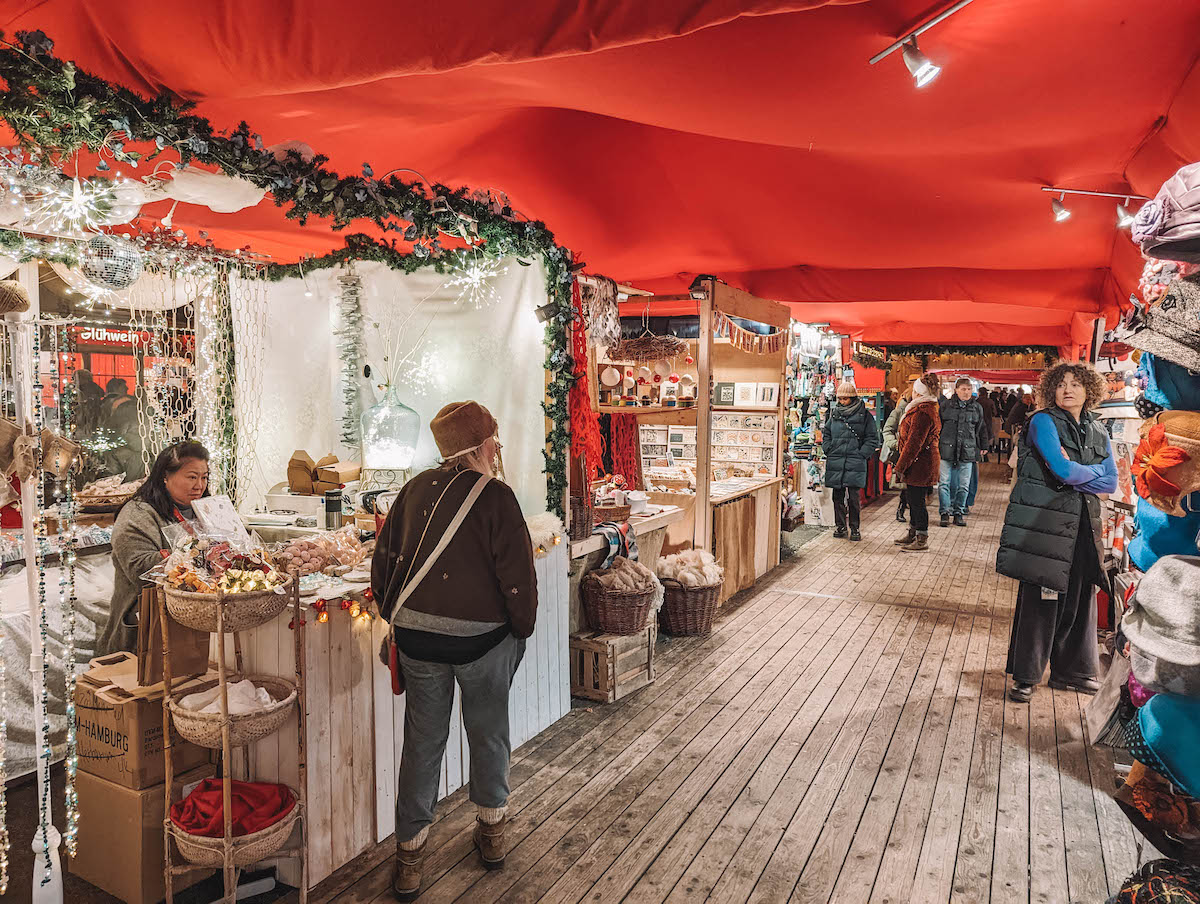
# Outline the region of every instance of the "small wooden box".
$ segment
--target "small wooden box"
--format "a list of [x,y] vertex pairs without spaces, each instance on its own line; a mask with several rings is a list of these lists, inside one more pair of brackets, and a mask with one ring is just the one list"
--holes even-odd
[[657,619],[652,616],[646,628],[634,635],[614,635],[588,631],[572,635],[569,640],[571,671],[571,695],[606,703],[613,702],[655,681],[654,649],[657,637]]

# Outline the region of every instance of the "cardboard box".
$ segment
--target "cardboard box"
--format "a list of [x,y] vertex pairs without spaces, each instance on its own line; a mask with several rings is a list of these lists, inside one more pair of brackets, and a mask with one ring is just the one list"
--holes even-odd
[[[138,658],[126,652],[92,660],[92,668],[79,677],[76,688],[77,734],[79,753],[79,770],[131,789],[146,788],[164,782],[162,683],[144,687],[138,686]],[[185,741],[172,730],[172,748],[176,773],[180,774],[208,762],[209,751]],[[186,677],[172,682],[176,689],[197,683],[197,679]]]
[[318,466],[316,476],[318,481],[342,485],[360,479],[361,465],[356,462],[339,461],[325,466]]
[[311,495],[313,490],[312,486],[317,464],[308,453],[303,450],[296,450],[289,461],[287,467],[287,475],[289,488],[292,493],[302,495]]
[[[77,789],[81,816],[79,825],[77,857],[65,863],[70,872],[129,904],[156,904],[165,897],[164,856],[164,823],[166,808],[163,783],[136,791],[81,771],[77,777]],[[199,782],[215,774],[215,767],[207,765],[177,776],[172,788],[172,802],[180,800]],[[174,889],[179,891],[206,878],[212,871],[196,871],[174,876]]]

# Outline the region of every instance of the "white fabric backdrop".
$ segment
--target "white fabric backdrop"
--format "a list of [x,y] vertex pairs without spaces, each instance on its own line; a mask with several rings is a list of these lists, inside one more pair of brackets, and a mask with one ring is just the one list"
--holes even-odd
[[[459,300],[459,288],[447,284],[452,277],[429,269],[408,276],[372,262],[355,265],[363,284],[364,348],[373,379],[363,381],[364,408],[383,396],[376,386],[383,381],[383,341],[375,322],[385,331],[416,307],[398,352],[402,356],[414,351],[412,363],[402,369],[398,380],[400,399],[419,413],[422,423],[415,469],[422,469],[436,462],[437,452],[428,424],[437,411],[448,402],[474,399],[488,408],[499,422],[507,478],[528,516],[545,511],[544,442],[544,327],[536,319],[535,309],[545,303],[545,272],[539,261],[528,268],[508,259],[507,270],[491,278],[498,300],[479,310]],[[294,449],[303,448],[316,456],[332,449],[357,458],[359,452],[340,445],[342,405],[339,379],[341,368],[335,335],[339,269],[311,272],[305,280],[289,279],[268,286],[266,344],[262,383],[262,420],[257,449],[258,465],[272,483],[286,479],[286,462]]]

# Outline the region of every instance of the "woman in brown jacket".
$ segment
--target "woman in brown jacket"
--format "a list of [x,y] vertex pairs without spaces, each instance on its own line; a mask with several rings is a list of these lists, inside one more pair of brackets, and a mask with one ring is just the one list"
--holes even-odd
[[894,542],[906,551],[923,551],[928,549],[928,512],[926,506],[926,493],[938,483],[939,469],[938,443],[941,426],[939,407],[939,382],[936,375],[926,373],[913,383],[912,399],[903,412],[897,433],[899,456],[895,466],[896,478],[905,483],[905,491],[910,511],[910,529]]
[[[509,689],[535,625],[537,590],[531,540],[514,491],[501,480],[496,421],[484,407],[473,401],[445,406],[429,424],[445,463],[416,476],[404,485],[380,533],[372,562],[372,587],[383,617],[391,619],[405,690],[404,736],[396,799],[397,862],[392,887],[398,900],[413,900],[419,895],[424,850],[436,800],[456,685],[461,689],[461,712],[470,748],[470,798],[478,807],[475,841],[486,869],[502,868],[505,857],[505,811],[509,788]],[[467,514],[424,577],[415,577],[463,509]],[[415,584],[397,612],[397,599],[413,580]]]

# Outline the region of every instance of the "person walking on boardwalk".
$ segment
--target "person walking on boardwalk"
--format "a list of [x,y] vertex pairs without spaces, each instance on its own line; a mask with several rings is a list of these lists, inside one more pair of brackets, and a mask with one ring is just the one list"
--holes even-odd
[[912,398],[901,417],[898,430],[899,457],[895,469],[897,479],[904,482],[910,515],[910,529],[895,542],[906,551],[923,551],[928,549],[928,534],[929,524],[925,493],[937,483],[939,467],[938,443],[941,427],[938,399],[939,383],[936,374],[926,373],[913,383]]

